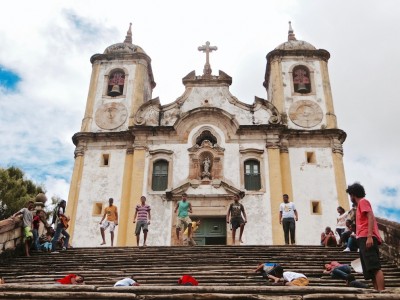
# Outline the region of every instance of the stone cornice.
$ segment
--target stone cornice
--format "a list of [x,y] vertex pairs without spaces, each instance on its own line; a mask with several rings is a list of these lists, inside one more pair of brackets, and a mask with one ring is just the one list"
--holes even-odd
[[88,142],[88,141],[92,142],[101,141],[131,141],[133,144],[135,137],[131,131],[123,131],[119,132],[96,132],[98,133],[90,132],[79,132],[74,134],[72,138],[72,140],[75,146],[78,146],[79,142],[82,141]]

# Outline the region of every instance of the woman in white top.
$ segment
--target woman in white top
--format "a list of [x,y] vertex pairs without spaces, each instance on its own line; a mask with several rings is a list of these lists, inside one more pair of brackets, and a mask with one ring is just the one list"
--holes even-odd
[[339,214],[337,218],[336,232],[338,233],[339,237],[341,237],[341,234],[345,231],[346,227],[346,221],[348,214],[344,209],[343,207],[339,206],[337,209],[338,214]]

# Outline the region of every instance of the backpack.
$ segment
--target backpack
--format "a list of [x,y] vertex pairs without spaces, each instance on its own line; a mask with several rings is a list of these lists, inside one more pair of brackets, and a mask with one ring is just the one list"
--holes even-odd
[[194,286],[198,286],[198,281],[193,277],[189,275],[183,275],[178,281],[178,285],[185,285]]
[[54,209],[53,208],[52,216],[52,220],[51,224],[55,224],[58,216],[59,205],[58,203]]
[[276,268],[280,266],[280,265],[276,263],[272,263],[266,262],[263,267],[262,273],[263,277],[267,277],[269,275],[276,276],[275,269],[276,271]]

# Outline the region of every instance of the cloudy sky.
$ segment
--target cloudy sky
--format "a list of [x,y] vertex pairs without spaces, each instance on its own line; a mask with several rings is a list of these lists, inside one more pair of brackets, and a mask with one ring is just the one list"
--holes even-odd
[[152,59],[152,66],[157,86],[154,90],[153,97],[159,96],[163,104],[170,103],[180,96],[184,90],[181,79],[193,69],[198,74],[202,73],[205,57],[196,48],[208,41],[219,49],[211,55],[211,66],[215,75],[221,69],[233,78],[231,92],[243,102],[252,103],[255,96],[267,98],[263,84],[267,53],[287,39],[288,21],[291,20],[297,39],[304,40],[331,53],[329,68],[335,108],[339,126],[349,134],[344,146],[345,154],[344,158],[347,183],[358,181],[365,185],[367,196],[373,204],[377,215],[400,221],[400,187],[399,132],[400,100],[398,96],[400,60],[399,23],[400,1],[341,0],[333,1],[302,0],[294,1],[192,1],[164,0],[142,1],[15,1],[3,2],[0,14],[0,167],[15,165],[22,168],[30,179],[45,185],[49,197],[56,195],[67,199],[70,178],[72,173],[74,145],[71,140],[72,135],[79,130],[84,112],[91,70],[89,59],[94,53],[102,53],[107,46],[123,41],[129,22],[133,22],[133,43],[142,47]]

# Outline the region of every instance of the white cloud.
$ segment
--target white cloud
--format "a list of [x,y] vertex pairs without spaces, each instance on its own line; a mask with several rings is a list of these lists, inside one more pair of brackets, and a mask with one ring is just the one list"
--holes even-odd
[[[28,170],[29,176],[46,184],[58,186],[54,192],[67,199],[67,190],[64,185],[71,176],[73,160],[72,134],[79,130],[84,112],[91,71],[89,59],[94,53],[102,53],[108,45],[123,41],[129,22],[133,21],[133,42],[141,46],[152,59],[152,66],[157,86],[152,96],[159,96],[163,104],[175,101],[184,91],[181,79],[191,71],[202,72],[205,59],[204,54],[197,51],[197,47],[208,40],[219,49],[211,55],[211,66],[215,74],[220,69],[234,78],[230,91],[242,101],[251,103],[255,96],[267,98],[263,84],[267,53],[287,39],[287,21],[291,20],[297,37],[329,51],[332,55],[329,64],[334,103],[339,126],[349,134],[344,149],[347,182],[361,181],[376,208],[381,203],[400,208],[399,199],[385,196],[380,191],[385,187],[397,187],[400,180],[400,165],[396,158],[400,144],[397,131],[400,106],[397,95],[397,70],[400,65],[400,42],[395,38],[399,30],[398,14],[400,5],[397,1],[337,1],[333,2],[304,0],[300,1],[263,1],[246,3],[230,1],[116,1],[107,5],[97,1],[42,1],[40,6],[35,2],[13,1],[3,5],[0,15],[0,65],[17,73],[22,79],[17,93],[7,94],[0,88],[0,132],[1,136],[0,165],[6,166],[12,163]],[[361,156],[368,163],[359,163]]]

